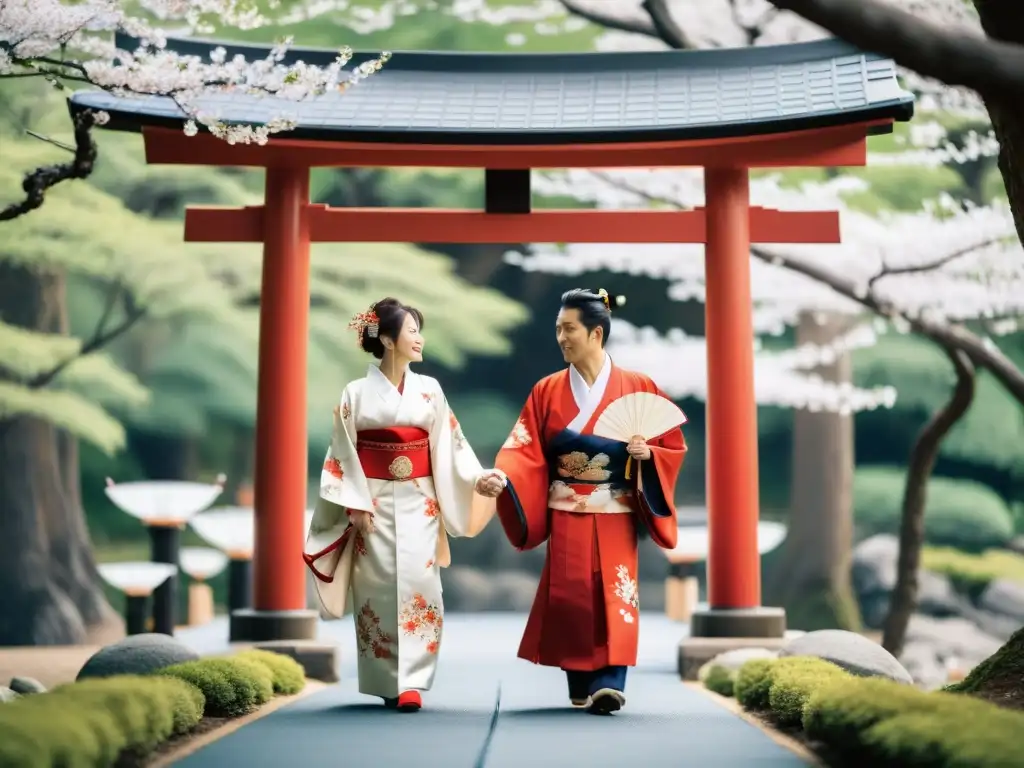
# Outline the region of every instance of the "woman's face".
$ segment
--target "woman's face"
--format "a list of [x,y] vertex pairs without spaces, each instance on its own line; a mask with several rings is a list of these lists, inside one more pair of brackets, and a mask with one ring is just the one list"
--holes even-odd
[[395,343],[395,350],[400,359],[405,359],[411,362],[421,362],[423,358],[422,352],[425,341],[421,333],[415,317],[411,312],[407,312],[401,329]]

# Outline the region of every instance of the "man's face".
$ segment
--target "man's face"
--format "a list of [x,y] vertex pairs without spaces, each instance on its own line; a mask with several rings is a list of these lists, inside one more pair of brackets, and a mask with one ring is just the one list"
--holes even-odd
[[559,311],[556,321],[556,339],[566,363],[573,364],[594,354],[601,349],[601,341],[602,331],[599,326],[589,333],[580,320],[579,310],[574,308],[563,308]]

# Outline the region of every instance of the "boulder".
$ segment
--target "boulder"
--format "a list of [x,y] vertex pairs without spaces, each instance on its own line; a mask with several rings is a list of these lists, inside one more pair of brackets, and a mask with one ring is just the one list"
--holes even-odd
[[6,703],[14,701],[20,697],[20,695],[9,687],[0,686],[0,704]]
[[978,607],[986,611],[1013,619],[1018,627],[1024,622],[1024,583],[1005,579],[996,579],[985,588],[978,602]]
[[28,695],[41,693],[45,693],[47,690],[43,684],[31,677],[24,677],[16,676],[11,679],[9,687],[15,692],[22,695]]
[[859,543],[854,549],[852,559],[851,577],[854,590],[858,595],[866,595],[891,592],[896,582],[896,566],[899,546],[897,537],[887,534],[880,534],[870,537]]
[[722,667],[733,677],[746,662],[757,659],[773,659],[778,656],[778,652],[765,648],[752,647],[750,648],[742,648],[726,651],[713,658],[702,666],[698,673],[698,678],[702,683],[712,667]]
[[911,675],[918,686],[927,689],[939,688],[948,682],[948,674],[945,660],[940,657],[933,646],[920,641],[905,644],[899,660]]
[[999,639],[986,633],[969,620],[961,618],[950,618],[940,619],[916,614],[911,617],[907,630],[906,645],[918,642],[931,646],[940,660],[944,662],[950,659],[958,660],[970,667],[987,658],[1000,648],[1002,643]]
[[843,630],[817,630],[787,642],[779,652],[779,657],[794,656],[812,656],[828,661],[855,675],[867,677],[884,677],[901,683],[912,684],[913,678],[897,659],[878,644],[856,633]]
[[76,679],[99,678],[125,674],[135,674],[144,675],[175,664],[200,659],[199,654],[171,636],[160,634],[150,633],[130,636],[116,643],[104,647],[87,660],[79,672]]

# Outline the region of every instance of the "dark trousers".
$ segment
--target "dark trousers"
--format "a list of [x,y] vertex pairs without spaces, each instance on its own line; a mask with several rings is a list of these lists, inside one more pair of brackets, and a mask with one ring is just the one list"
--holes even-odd
[[625,685],[628,667],[624,666],[608,666],[601,669],[592,671],[583,671],[565,670],[571,699],[585,699],[600,689],[607,688],[623,692]]

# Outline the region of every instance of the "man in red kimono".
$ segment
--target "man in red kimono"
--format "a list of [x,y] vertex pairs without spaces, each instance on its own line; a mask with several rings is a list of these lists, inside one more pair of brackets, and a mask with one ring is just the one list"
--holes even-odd
[[636,437],[629,444],[595,436],[592,432],[601,413],[618,397],[637,392],[662,393],[648,376],[615,367],[604,349],[610,330],[613,301],[604,290],[575,289],[563,294],[555,335],[568,367],[536,383],[512,431],[498,455],[495,465],[508,476],[505,490],[498,499],[498,514],[509,542],[521,552],[547,543],[546,561],[518,654],[529,662],[562,668],[567,674],[570,702],[595,714],[609,714],[622,708],[627,667],[636,665],[639,621],[637,573],[637,535],[649,535],[662,548],[674,548],[678,534],[673,492],[687,447],[679,427],[648,442]]

